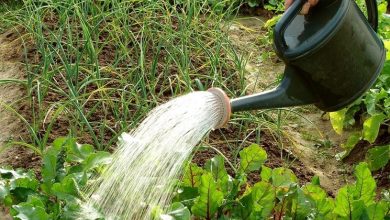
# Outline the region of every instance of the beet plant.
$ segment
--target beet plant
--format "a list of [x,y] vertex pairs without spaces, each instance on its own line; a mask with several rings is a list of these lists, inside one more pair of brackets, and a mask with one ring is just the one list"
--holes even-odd
[[95,151],[91,145],[80,145],[72,138],[58,138],[52,144],[43,154],[43,163],[41,169],[37,171],[43,176],[39,179],[32,170],[26,171],[22,169],[16,169],[4,168],[0,169],[0,202],[10,209],[10,214],[16,219],[42,220],[57,219],[75,219],[80,207],[80,203],[83,199],[81,188],[86,186],[89,177],[99,172],[104,164],[108,164],[111,160],[110,153],[102,151]]
[[[175,219],[179,220],[190,219],[298,219],[390,219],[390,196],[389,191],[383,191],[381,200],[377,200],[376,183],[372,176],[367,163],[361,163],[356,166],[354,172],[356,179],[355,183],[343,186],[338,192],[335,198],[331,197],[321,188],[319,178],[315,176],[310,183],[302,186],[298,185],[298,179],[290,169],[281,167],[272,169],[264,165],[268,154],[259,146],[254,144],[240,151],[240,163],[231,169],[235,170],[234,176],[229,175],[225,167],[225,160],[223,156],[217,156],[207,161],[204,167],[202,168],[193,163],[188,164],[175,195],[174,201],[169,212],[165,214],[157,213],[165,219]],[[254,171],[260,171],[260,181],[254,184],[247,183],[248,174]]]

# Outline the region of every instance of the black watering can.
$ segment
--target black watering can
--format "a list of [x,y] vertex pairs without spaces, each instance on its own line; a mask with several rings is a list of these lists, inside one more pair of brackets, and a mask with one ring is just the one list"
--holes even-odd
[[274,47],[278,56],[285,62],[286,66],[283,80],[278,87],[270,91],[234,99],[230,103],[232,112],[261,109],[276,108],[302,105],[307,104],[313,104],[323,111],[336,111],[350,104],[357,99],[373,85],[382,69],[385,59],[385,50],[383,44],[374,31],[377,27],[378,14],[375,0],[366,0],[368,15],[368,21],[353,0],[320,0],[319,4],[310,10],[309,14],[304,16],[298,14],[306,0],[295,0],[292,6],[288,9],[274,28]]

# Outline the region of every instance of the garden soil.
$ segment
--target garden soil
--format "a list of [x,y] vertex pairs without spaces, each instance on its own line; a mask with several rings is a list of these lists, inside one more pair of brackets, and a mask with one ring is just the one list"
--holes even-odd
[[[24,126],[22,122],[10,108],[18,111],[20,106],[20,102],[25,96],[25,88],[20,84],[12,83],[2,84],[0,82],[0,161],[0,166],[7,166],[29,168],[34,168],[40,166],[40,158],[31,151],[21,147],[11,146],[5,149],[4,148],[11,140],[21,140],[22,128]],[[11,30],[0,35],[0,79],[10,79],[23,80],[25,76],[22,60],[22,43],[16,30]],[[0,206],[0,219],[6,220],[11,219],[5,207]]]
[[[25,125],[15,112],[22,112],[26,107],[25,101],[26,91],[22,83],[9,82],[11,83],[0,83],[0,162],[0,166],[6,165],[14,167],[31,168],[36,168],[40,166],[40,158],[28,149],[11,145],[6,149],[7,143],[14,141],[21,141],[25,135]],[[18,80],[24,82],[26,75],[24,66],[22,62],[23,58],[23,42],[19,32],[15,29],[6,32],[0,35],[0,79]]]
[[[332,129],[327,115],[312,107],[296,108],[296,111],[304,117],[293,117],[283,121],[283,129],[287,135],[283,139],[283,148],[281,148],[271,134],[265,131],[261,132],[261,145],[267,151],[268,159],[266,165],[273,168],[283,166],[292,169],[300,180],[301,185],[309,182],[314,175],[319,176],[322,186],[327,190],[328,194],[334,196],[340,186],[352,180],[353,169],[351,163],[343,163],[336,160],[334,155],[341,151],[340,144],[344,142],[349,133],[339,136]],[[272,56],[273,51],[271,46],[264,46],[259,42],[265,40],[266,31],[262,29],[266,19],[259,17],[239,17],[226,27],[226,31],[238,52],[247,57],[246,74],[248,85],[248,94],[263,91],[275,86],[278,78],[283,74],[284,67],[283,62]],[[16,31],[9,31],[0,35],[0,79],[18,79],[23,80],[25,76],[24,67],[21,61],[23,52],[21,39]],[[11,140],[21,140],[25,130],[25,126],[17,116],[6,108],[0,105],[0,146],[7,144]],[[0,166],[7,165],[15,167],[32,168],[40,167],[41,160],[32,152],[24,148],[11,147],[0,153]],[[234,158],[231,147],[225,144],[227,139],[235,145],[245,139],[249,142],[255,142],[255,136],[243,137],[237,137],[238,131],[230,125],[222,130],[212,132],[208,141],[216,148],[221,151],[229,158]],[[4,103],[21,112],[28,112],[28,106],[21,104],[26,93],[21,84],[11,83],[7,84],[0,84],[0,103]],[[205,161],[215,155],[215,151],[198,151],[194,156],[193,161],[202,166]],[[387,175],[381,173],[376,176],[384,186],[389,183]],[[249,178],[249,182],[253,183],[259,180],[259,173],[253,172]],[[0,207],[0,219],[6,219],[3,214]],[[53,134],[64,128],[59,128],[52,131]],[[80,142],[86,142],[81,138]]]

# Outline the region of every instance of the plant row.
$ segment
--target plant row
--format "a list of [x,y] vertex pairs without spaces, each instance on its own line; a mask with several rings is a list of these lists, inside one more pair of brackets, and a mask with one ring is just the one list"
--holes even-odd
[[[376,184],[366,163],[361,163],[355,167],[356,183],[344,185],[338,192],[335,198],[331,198],[321,187],[319,177],[314,177],[310,183],[300,187],[297,178],[291,170],[286,168],[277,168],[271,169],[263,164],[267,159],[266,151],[256,144],[252,144],[240,151],[240,161],[237,166],[231,165],[234,175],[229,175],[225,167],[224,156],[219,155],[207,161],[203,168],[191,162],[187,165],[175,191],[173,201],[169,208],[163,207],[155,207],[155,218],[184,220],[196,218],[203,219],[369,219],[390,219],[390,191],[382,191],[381,200],[377,201]],[[43,157],[43,164],[40,171],[42,178],[37,178],[32,170],[27,171],[19,169],[0,169],[0,201],[10,208],[12,216],[16,219],[35,219],[39,220],[60,219],[75,219],[80,208],[80,204],[84,199],[82,189],[93,181],[93,176],[100,173],[105,166],[112,161],[109,152],[95,151],[91,145],[80,145],[72,138],[57,138],[47,150]],[[259,175],[260,181],[251,185],[247,180],[248,174],[254,172]]]

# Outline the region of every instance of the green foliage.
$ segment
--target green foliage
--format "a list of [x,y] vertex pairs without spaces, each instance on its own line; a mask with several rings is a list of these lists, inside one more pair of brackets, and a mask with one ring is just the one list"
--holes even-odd
[[111,161],[110,154],[106,152],[94,151],[91,145],[81,145],[76,142],[74,138],[57,138],[49,148],[44,152],[42,167],[40,171],[42,175],[42,179],[38,179],[32,170],[26,171],[20,169],[16,170],[8,169],[0,169],[0,202],[11,208],[11,214],[16,219],[26,220],[73,219],[83,198],[80,188],[86,186],[88,177],[99,171],[100,168]]
[[[216,0],[208,0],[205,2],[207,2],[211,9],[215,12],[220,13],[224,11],[228,8],[233,6],[235,7],[241,5],[246,5],[252,8],[257,7],[262,7],[265,9],[272,11],[279,12],[283,12],[284,10],[284,0],[220,0],[222,1]],[[176,0],[175,2],[181,4],[179,3],[183,4],[185,2],[182,0]],[[203,2],[203,0],[198,0],[199,2]]]
[[[192,1],[176,0],[171,6],[163,1],[114,1],[106,3],[102,1],[80,1],[70,0],[50,5],[51,1],[25,1],[26,6],[19,21],[33,38],[37,51],[43,59],[34,67],[29,66],[28,88],[30,97],[38,102],[31,128],[37,138],[40,126],[50,112],[38,111],[46,108],[44,101],[49,91],[56,91],[57,95],[65,97],[61,104],[66,110],[72,132],[87,131],[100,149],[107,132],[113,132],[111,142],[120,131],[135,125],[157,103],[165,98],[167,92],[171,95],[193,90],[192,84],[221,86],[228,90],[228,82],[240,81],[240,85],[228,92],[235,95],[245,88],[242,79],[243,65],[224,34],[218,28],[222,17],[212,14],[223,14],[225,9],[245,2],[251,7],[256,7],[265,3],[265,8],[278,12],[283,10],[283,0],[260,1],[256,0]],[[236,173],[232,176],[225,170],[225,157],[217,156],[207,161],[203,169],[192,163],[186,167],[173,203],[162,217],[181,220],[188,219],[192,216],[210,219],[305,219],[378,219],[389,218],[390,197],[387,192],[381,202],[374,201],[376,187],[369,169],[377,170],[389,162],[389,146],[372,148],[367,155],[368,164],[362,163],[355,168],[356,184],[343,187],[334,200],[320,187],[319,178],[313,178],[313,182],[300,187],[293,172],[286,168],[270,168],[264,165],[267,155],[260,146],[252,145],[240,151],[240,163],[235,164]],[[109,152],[95,151],[91,145],[81,145],[71,138],[59,138],[48,148],[39,147],[43,159],[42,178],[38,180],[33,171],[0,169],[0,201],[11,209],[11,214],[18,219],[72,219],[83,197],[80,188],[86,186],[88,177],[101,170],[101,166],[110,162]],[[383,72],[374,89],[354,105],[336,114],[340,118],[331,117],[339,133],[344,127],[355,124],[354,115],[363,110],[363,131],[349,139],[345,146],[348,155],[359,140],[375,141],[379,131],[379,125],[389,119],[390,63],[387,59]],[[105,49],[111,45],[115,55],[111,64],[98,59]],[[389,19],[381,18],[379,34],[385,39],[389,39]],[[260,172],[261,181],[252,185],[247,182],[247,175],[252,172]],[[103,109],[104,115],[101,124],[93,121],[97,109]],[[53,15],[58,28],[52,28],[42,21]],[[271,29],[281,16],[277,16],[267,22],[265,28]],[[232,66],[236,68],[238,75],[222,77]],[[42,141],[35,140],[36,144],[46,146],[48,131]],[[200,79],[199,69],[204,69],[209,75]],[[210,17],[199,19],[195,15],[210,13]],[[382,14],[385,9],[385,2],[378,5]],[[264,40],[270,43],[272,35],[270,31]],[[226,62],[223,56],[234,57],[233,61]],[[118,121],[115,128],[106,121]],[[58,85],[55,76],[65,79]],[[385,40],[386,47],[390,48],[390,40]],[[205,45],[203,39],[213,39]],[[165,67],[158,66],[161,58]],[[10,24],[9,18],[1,18]]]
[[14,25],[18,15],[19,15],[19,9],[22,8],[22,1],[6,0],[4,0],[0,2],[0,34],[6,31],[6,30]]
[[328,113],[330,114],[331,125],[332,124],[334,130],[339,134],[341,134],[344,126],[345,116],[348,109],[345,109],[335,112]]
[[315,216],[319,219],[328,219],[332,218],[333,214],[334,207],[334,203],[333,199],[328,197],[325,191],[318,185],[316,185],[312,183],[305,186],[303,188],[304,195],[305,195],[310,203],[310,205],[313,209],[312,211],[314,216]]
[[161,214],[161,218],[164,219],[184,220],[190,219],[191,215],[191,214],[187,207],[182,204],[177,202],[178,203],[173,203],[169,208],[167,214]]
[[389,162],[390,158],[390,145],[385,145],[387,146],[377,146],[368,150],[366,157],[370,168],[373,172],[374,171],[378,170],[383,167]]
[[[357,166],[356,165],[355,174],[357,181],[355,185],[348,185],[341,188],[338,193],[335,200],[335,213],[342,219],[363,219],[361,218],[372,219],[367,216],[385,216],[389,210],[384,210],[382,209],[376,210],[378,206],[382,207],[381,203],[386,201],[375,202],[375,193],[376,187],[375,180],[373,179],[366,163],[362,163]],[[382,218],[373,218],[376,219],[384,219]]]
[[246,4],[250,7],[256,7],[263,6],[263,8],[268,10],[277,12],[277,13],[285,11],[284,10],[284,0],[265,0],[267,1],[261,0],[243,0],[242,3]]
[[194,204],[191,209],[192,213],[195,215],[209,219],[214,215],[220,205],[222,204],[223,200],[223,195],[222,191],[217,188],[217,185],[211,173],[206,173],[202,175],[201,179],[201,183],[199,187],[198,186],[199,192],[199,196],[195,199]]
[[374,202],[375,195],[376,185],[374,178],[372,176],[367,164],[365,163],[360,163],[360,164],[356,166],[355,171],[356,180],[354,198],[363,200],[364,204],[368,204],[369,205]]
[[[388,127],[388,123],[390,120],[390,70],[390,25],[390,17],[384,14],[387,9],[387,5],[386,1],[383,1],[378,4],[379,15],[379,28],[378,32],[383,40],[387,51],[386,60],[382,72],[373,88],[366,93],[363,97],[350,106],[337,112],[330,113],[330,117],[332,125],[335,131],[340,134],[346,128],[357,125],[362,127],[361,132],[353,133],[348,139],[346,143],[342,145],[345,150],[336,156],[341,159],[349,155],[349,154],[360,140],[364,140],[374,145],[381,131],[382,124]],[[390,155],[386,147],[374,147],[375,148],[369,150],[369,152],[366,157],[371,169],[373,170],[377,170],[385,166],[390,159]],[[383,132],[389,133],[389,129],[382,129]],[[360,121],[356,121],[355,118],[360,118]],[[363,6],[365,1],[360,1]]]
[[[178,187],[178,192],[173,203],[178,213],[182,213],[177,217],[172,215],[172,210],[160,217],[169,216],[173,219],[187,220],[192,219],[240,219],[244,220],[269,219],[320,219],[382,219],[390,217],[390,195],[385,191],[381,201],[376,201],[376,184],[367,163],[360,163],[355,169],[356,183],[344,186],[340,189],[335,199],[331,198],[320,186],[319,177],[314,177],[311,183],[302,186],[298,186],[298,179],[290,169],[284,168],[278,168],[272,169],[264,165],[266,158],[264,150],[259,146],[254,144],[240,151],[240,163],[236,165],[237,172],[233,177],[229,175],[223,165],[225,161],[223,157],[217,156],[207,161],[204,169],[192,164],[188,165]],[[247,175],[252,171],[260,171],[261,180],[252,185],[247,182]],[[197,184],[193,184],[187,179],[192,176],[201,181]],[[255,155],[246,160],[248,154]],[[232,186],[226,188],[226,185]]]
[[241,161],[240,166],[240,170],[245,173],[257,170],[259,170],[262,164],[266,161],[267,157],[265,150],[261,148],[257,145],[253,144],[248,147],[244,149],[239,153]]
[[184,186],[193,187],[197,187],[200,185],[201,181],[202,174],[204,173],[204,170],[197,166],[196,164],[191,163],[186,167],[184,176],[182,180]]
[[[100,150],[113,145],[121,133],[135,127],[154,106],[166,101],[168,97],[173,97],[196,90],[213,86],[222,88],[231,96],[236,96],[245,90],[244,59],[230,42],[224,28],[224,18],[229,17],[242,1],[230,0],[217,1],[213,0],[191,1],[186,0],[158,1],[143,0],[137,1],[88,1],[78,0],[56,1],[28,1],[20,1],[17,8],[13,9],[5,3],[0,2],[0,33],[3,25],[14,27],[20,32],[21,41],[25,47],[19,50],[25,52],[26,79],[22,83],[26,87],[27,101],[26,105],[31,108],[22,115],[18,115],[27,126],[30,137],[28,146],[41,154],[53,129],[62,131],[68,129],[72,136],[90,138],[96,148]],[[19,80],[0,79],[0,83],[14,83]]]
[[264,6],[265,9],[279,13],[284,11],[284,0],[268,0],[268,1]]
[[22,220],[46,220],[51,219],[51,214],[50,216],[47,212],[46,214],[45,206],[44,202],[38,197],[33,195],[30,195],[27,200],[26,202],[23,202],[13,206],[13,211],[12,209],[13,216],[14,218]]
[[372,143],[377,139],[380,127],[380,126],[384,121],[386,118],[386,116],[385,115],[381,113],[382,114],[376,114],[370,117],[366,120],[364,121],[363,126],[363,132],[362,130],[363,135],[363,139],[368,141],[371,143]]

